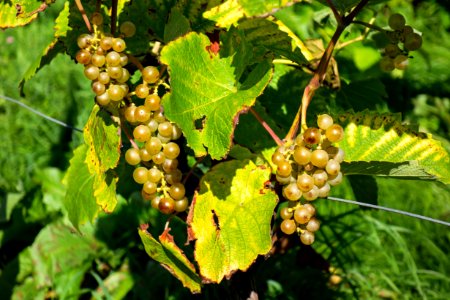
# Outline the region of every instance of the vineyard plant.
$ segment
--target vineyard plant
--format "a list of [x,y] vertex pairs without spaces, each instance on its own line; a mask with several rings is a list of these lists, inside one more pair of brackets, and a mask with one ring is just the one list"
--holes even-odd
[[349,0],[276,1],[238,0],[74,0],[0,1],[0,299],[450,299],[450,51],[450,8],[445,1]]

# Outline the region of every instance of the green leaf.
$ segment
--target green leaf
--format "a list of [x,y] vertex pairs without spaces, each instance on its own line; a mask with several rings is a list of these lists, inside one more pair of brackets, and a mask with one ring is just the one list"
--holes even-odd
[[20,202],[24,195],[24,193],[9,193],[5,194],[1,193],[0,196],[0,223],[8,222],[10,219],[12,213],[15,206]]
[[351,185],[355,198],[355,200],[360,202],[372,204],[376,205],[378,198],[378,188],[376,180],[373,176],[347,176],[348,179]]
[[36,19],[38,15],[38,12],[41,12],[45,10],[51,2],[50,1],[46,2],[37,1],[29,0],[21,0],[17,1],[0,1],[0,29],[22,26],[26,25]]
[[299,0],[295,1],[283,0],[239,0],[240,4],[241,4],[243,9],[248,17],[253,16],[260,15],[268,13],[270,14],[274,12],[274,11],[294,2],[299,2]]
[[257,166],[251,161],[242,161],[234,160],[217,164],[202,178],[200,190],[195,198],[193,206],[193,216],[190,223],[193,238],[196,239],[195,250],[195,256],[200,268],[200,273],[206,280],[217,283],[237,270],[246,270],[258,256],[266,254],[270,249],[272,244],[270,230],[270,224],[274,208],[277,203],[277,196],[275,192],[265,187],[265,182],[270,179],[271,169],[265,165]]
[[375,110],[378,105],[385,103],[385,99],[387,95],[384,84],[380,80],[376,79],[367,79],[365,80],[357,80],[353,81],[348,84],[343,82],[342,86],[337,95],[338,101],[345,101],[348,108],[351,108],[356,111],[361,111],[365,109],[371,109]]
[[[360,161],[371,162],[375,165],[379,162],[403,163],[410,161],[416,161],[419,168],[432,175],[444,183],[450,184],[450,157],[448,152],[444,149],[439,141],[432,139],[431,135],[417,132],[402,124],[400,115],[386,114],[381,114],[365,111],[360,113],[349,113],[343,114],[338,117],[339,121],[344,125],[345,133],[344,140],[338,144],[345,151],[346,155],[345,160],[348,162]],[[415,175],[420,176],[424,175],[422,171]]]
[[64,200],[64,204],[67,211],[69,219],[78,230],[79,226],[87,222],[92,222],[99,212],[99,208],[93,197],[94,193],[93,185],[95,176],[89,172],[88,166],[85,162],[88,155],[87,151],[88,149],[87,144],[83,144],[75,149],[73,158],[70,161],[70,166],[63,180],[64,183],[67,187],[67,191]]
[[144,245],[145,250],[150,257],[162,264],[169,272],[180,280],[184,286],[188,288],[193,293],[199,293],[201,290],[201,280],[194,267],[191,262],[187,259],[183,252],[175,243],[172,236],[167,232],[171,229],[167,229],[159,238],[159,242],[148,232],[142,227],[138,232]]
[[353,162],[343,162],[341,166],[342,171],[347,175],[367,175],[386,176],[401,179],[410,179],[435,180],[436,177],[428,173],[421,167],[417,161],[409,161],[396,163],[384,161],[355,161]]
[[174,7],[172,10],[167,23],[164,29],[164,41],[167,43],[191,31],[189,20],[180,12],[178,8]]
[[[241,83],[234,73],[236,69],[242,66],[233,66],[233,61],[247,54],[240,52],[234,53],[234,55],[223,58],[208,51],[207,47],[211,44],[209,40],[204,34],[191,33],[174,41],[164,48],[161,55],[161,61],[169,66],[169,73],[171,77],[171,92],[165,95],[163,99],[163,104],[166,116],[181,127],[189,145],[195,152],[195,156],[202,156],[207,154],[207,150],[213,159],[219,159],[225,156],[229,150],[236,121],[240,112],[253,105],[257,96],[261,94],[271,77],[270,65],[266,62],[258,63]],[[178,59],[181,57],[189,57],[189,59]]]

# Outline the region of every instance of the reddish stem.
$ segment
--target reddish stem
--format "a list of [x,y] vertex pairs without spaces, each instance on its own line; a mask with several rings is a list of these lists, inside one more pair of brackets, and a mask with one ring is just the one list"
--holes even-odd
[[87,16],[82,4],[80,0],[75,0],[77,7],[81,14],[84,21],[89,32],[92,32],[92,27],[90,23],[89,18]]
[[278,146],[280,146],[284,144],[283,142],[278,136],[271,128],[256,111],[252,108],[249,109],[249,110],[255,117],[258,121],[264,128],[269,134],[271,136]]

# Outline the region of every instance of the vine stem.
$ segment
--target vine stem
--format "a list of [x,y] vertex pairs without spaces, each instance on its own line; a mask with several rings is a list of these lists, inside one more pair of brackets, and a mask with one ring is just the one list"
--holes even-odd
[[114,35],[115,35],[116,28],[117,16],[117,12],[118,0],[112,0],[111,15],[111,34]]
[[77,7],[81,14],[84,21],[89,32],[91,32],[93,31],[88,17],[87,16],[85,11],[81,2],[81,0],[75,0]]
[[367,28],[373,29],[378,31],[383,32],[386,30],[378,26],[371,23],[364,22],[364,21],[355,20],[351,22],[354,24],[357,24],[365,26]]
[[120,127],[123,131],[127,137],[130,143],[133,147],[134,148],[139,150],[139,147],[134,140],[127,127],[123,125],[125,122],[125,120],[121,113],[120,116]]
[[254,116],[257,120],[264,128],[266,130],[276,143],[279,146],[283,145],[283,142],[278,136],[264,120],[254,109],[250,107],[249,110]]
[[[346,16],[341,16],[337,17],[338,22],[338,26],[321,58],[318,66],[313,76],[308,84],[305,88],[302,97],[301,104],[289,131],[285,138],[285,139],[289,141],[294,139],[299,127],[300,123],[303,131],[307,128],[306,119],[306,115],[307,109],[316,91],[320,86],[325,78],[327,69],[335,47],[341,35],[347,26],[351,24],[354,18],[370,0],[363,0]],[[337,10],[333,5],[329,5],[336,17]]]

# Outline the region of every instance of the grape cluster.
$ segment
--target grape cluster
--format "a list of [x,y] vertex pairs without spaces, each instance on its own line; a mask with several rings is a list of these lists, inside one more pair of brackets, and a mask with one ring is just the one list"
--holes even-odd
[[129,81],[131,75],[127,67],[129,56],[125,54],[126,44],[124,38],[133,36],[136,30],[135,25],[129,21],[122,23],[120,27],[121,37],[114,37],[105,33],[99,29],[103,22],[102,14],[94,13],[91,20],[94,25],[94,34],[83,34],[79,36],[77,42],[80,49],[76,55],[76,60],[85,66],[84,73],[87,78],[92,81],[92,89],[96,96],[96,102],[102,107],[116,107],[120,115],[129,125],[132,129],[133,146],[125,152],[125,160],[129,165],[134,166],[133,177],[135,182],[142,185],[142,197],[146,200],[150,200],[152,207],[157,209],[166,214],[185,211],[188,206],[184,185],[181,181],[182,173],[178,168],[178,157],[180,153],[180,147],[174,141],[181,137],[182,133],[179,127],[167,120],[164,114],[158,90],[159,85],[162,84],[158,68],[154,66],[141,67],[141,74],[142,81],[134,87]]
[[396,68],[397,69],[404,70],[408,64],[408,57],[409,51],[414,51],[420,49],[422,42],[422,38],[420,34],[416,33],[412,27],[406,24],[406,21],[403,15],[397,13],[391,15],[388,21],[389,27],[393,30],[386,30],[389,42],[383,51],[383,56],[380,62],[380,67],[383,71],[388,72],[392,71]]
[[333,143],[341,141],[344,134],[343,128],[339,125],[334,123],[332,117],[326,114],[318,115],[317,124],[319,128],[310,127],[297,137],[294,144],[289,146],[285,145],[279,147],[272,156],[272,162],[277,166],[276,179],[282,186],[282,194],[289,202],[288,206],[280,209],[280,215],[283,220],[280,226],[283,233],[288,234],[298,233],[303,244],[309,245],[314,242],[314,233],[320,228],[320,221],[315,217],[316,209],[310,202],[320,198],[328,197],[331,187],[342,183],[342,174],[340,170],[340,164],[344,158],[343,149],[333,146]]

